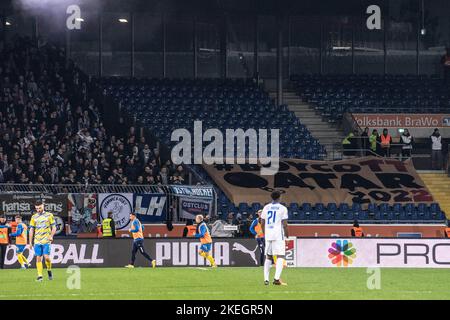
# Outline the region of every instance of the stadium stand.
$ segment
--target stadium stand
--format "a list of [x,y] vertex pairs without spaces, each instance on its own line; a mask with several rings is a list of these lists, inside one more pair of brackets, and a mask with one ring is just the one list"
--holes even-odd
[[[368,209],[363,209],[360,204],[355,203],[351,206],[345,203],[338,204],[334,203],[325,204],[321,203],[312,204],[308,203],[291,203],[286,205],[289,210],[289,220],[293,223],[328,223],[332,224],[339,223],[351,223],[356,219],[363,223],[380,223],[384,224],[395,223],[442,223],[446,218],[438,203],[433,203],[429,205],[421,203],[416,205],[412,204],[403,205],[397,202],[391,206],[385,203],[378,205],[373,204],[369,205]],[[262,206],[258,204],[252,204],[240,203],[237,207],[233,205],[227,205],[226,200],[222,199],[222,204],[219,208],[219,215],[224,219],[231,212],[235,214],[254,215]]]
[[156,135],[165,145],[169,146],[175,144],[169,140],[174,129],[183,128],[193,131],[193,121],[198,120],[202,121],[204,130],[211,128],[225,129],[272,128],[280,128],[280,156],[288,158],[321,159],[325,156],[325,150],[306,128],[285,105],[276,106],[273,101],[266,92],[251,80],[236,79],[232,80],[206,79],[197,80],[189,79],[139,79],[107,78],[102,80],[102,84],[107,94],[111,95],[130,113],[138,119]]
[[[193,120],[203,120],[203,128],[218,128],[223,130],[227,128],[280,127],[280,153],[283,158],[321,159],[325,154],[325,150],[285,105],[277,107],[265,92],[252,81],[239,79],[230,80],[204,79],[200,80],[184,79],[139,79],[107,78],[101,80],[101,84],[107,94],[112,95],[123,107],[130,114],[151,130],[167,146],[175,144],[170,139],[171,132],[181,127],[192,131]],[[348,223],[356,219],[366,223],[432,223],[441,222],[445,219],[444,214],[436,202],[428,206],[421,203],[416,206],[396,204],[392,206],[384,204],[378,206],[372,205],[364,211],[358,203],[349,208],[346,204],[332,203],[326,204],[288,203],[290,221],[300,223]],[[239,203],[236,207],[201,167],[193,165],[189,167],[206,182],[215,186],[218,193],[218,214],[225,221],[230,213],[246,217],[255,214],[263,205],[258,203]],[[265,113],[257,113],[262,108]]]
[[[159,151],[150,149],[148,143],[131,128],[127,130],[119,129],[113,133],[106,131],[97,101],[89,97],[86,88],[87,82],[82,73],[71,63],[67,64],[60,50],[50,46],[37,49],[26,39],[17,37],[12,45],[4,47],[1,52],[2,62],[0,80],[2,95],[1,129],[0,182],[65,184],[93,184],[97,183],[120,184],[178,184],[187,181],[187,169],[170,163],[161,163]],[[170,136],[173,129],[184,128],[191,130],[194,119],[203,121],[203,128],[280,128],[280,146],[281,158],[323,159],[326,151],[285,105],[277,106],[265,91],[251,80],[187,79],[142,79],[106,78],[100,80],[100,86],[142,124],[151,130],[163,145],[171,146]],[[348,109],[338,109],[346,105],[351,112],[362,106],[374,106],[374,110],[382,111],[384,107],[370,98],[383,91],[387,95],[398,95],[400,89],[389,89],[392,82],[413,84],[417,91],[407,90],[414,101],[427,101],[428,111],[436,112],[448,109],[448,95],[434,78],[422,78],[394,77],[381,81],[379,77],[349,78],[351,85],[339,87],[344,80],[334,77],[302,76],[294,80],[302,91],[303,96],[311,102],[317,101],[317,105],[328,105],[330,98],[334,101],[324,112],[336,115]],[[300,223],[347,223],[356,219],[366,223],[434,223],[443,221],[445,217],[438,203],[411,205],[371,205],[366,210],[356,203],[351,206],[339,203],[289,203],[289,220]],[[215,184],[218,194],[218,214],[225,221],[231,212],[246,217],[253,215],[263,206],[259,203],[241,203],[235,206]],[[200,166],[190,166],[191,170],[210,183],[214,183]],[[426,89],[418,89],[418,80],[427,82]],[[375,82],[379,91],[370,91],[368,87]],[[384,100],[401,101],[393,96],[386,96]],[[340,105],[341,98],[350,100]],[[19,63],[19,59],[25,59],[26,63]]]
[[113,133],[106,131],[98,103],[87,94],[88,85],[86,77],[73,63],[66,63],[63,52],[58,48],[48,45],[38,49],[26,38],[16,38],[1,49],[0,86],[1,90],[0,113],[0,183],[93,184],[105,183],[110,184],[178,184],[185,183],[187,173],[181,165],[177,167],[170,163],[162,164],[158,150],[151,150],[144,137],[140,137],[133,129],[119,128]]
[[450,109],[450,87],[439,77],[422,75],[418,76],[412,75],[295,75],[290,78],[297,92],[303,100],[313,105],[328,121],[333,122],[341,120],[344,112],[377,113],[448,113]]

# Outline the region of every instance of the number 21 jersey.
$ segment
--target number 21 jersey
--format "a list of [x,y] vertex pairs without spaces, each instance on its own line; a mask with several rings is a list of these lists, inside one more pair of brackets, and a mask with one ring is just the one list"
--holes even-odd
[[284,240],[283,220],[288,220],[288,210],[283,204],[273,202],[268,204],[264,207],[261,215],[261,219],[265,220],[265,239],[270,241],[279,240]]

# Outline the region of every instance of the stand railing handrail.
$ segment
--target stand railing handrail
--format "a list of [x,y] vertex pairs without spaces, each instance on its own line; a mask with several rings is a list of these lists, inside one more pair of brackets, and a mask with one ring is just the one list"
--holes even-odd
[[15,192],[18,193],[51,193],[55,194],[60,193],[152,193],[169,192],[172,187],[209,188],[215,189],[212,185],[200,185],[202,186],[194,185],[143,185],[131,184],[127,185],[113,184],[29,184],[7,183],[0,183],[0,192],[7,193]]

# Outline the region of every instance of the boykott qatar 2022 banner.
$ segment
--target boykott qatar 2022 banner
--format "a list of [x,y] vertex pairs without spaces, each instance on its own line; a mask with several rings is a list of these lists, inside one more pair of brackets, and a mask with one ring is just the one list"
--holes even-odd
[[280,163],[279,172],[272,176],[259,176],[260,165],[238,164],[203,165],[207,172],[235,205],[242,203],[266,203],[270,201],[270,194],[275,188],[283,193],[282,201],[286,203],[345,203],[349,204],[358,203],[365,206],[371,203],[403,203],[422,203],[433,202],[433,198],[426,186],[417,173],[411,161],[401,161],[393,159],[383,159],[375,157],[365,157],[338,161],[318,161],[294,159],[283,159]]
[[328,267],[332,268],[363,267],[381,267],[404,268],[450,268],[450,239],[403,239],[355,238],[341,238],[313,239],[299,238],[297,241],[297,267]]

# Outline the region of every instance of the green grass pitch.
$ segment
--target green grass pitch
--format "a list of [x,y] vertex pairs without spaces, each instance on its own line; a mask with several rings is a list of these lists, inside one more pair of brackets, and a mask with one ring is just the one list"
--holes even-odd
[[[137,268],[133,269],[107,268],[81,268],[81,289],[68,290],[67,285],[68,274],[66,269],[54,269],[54,280],[50,281],[45,277],[42,283],[35,282],[36,270],[0,270],[0,299],[22,300],[27,299],[179,299],[185,300],[194,299],[236,299],[240,300],[253,299],[417,299],[450,299],[450,269],[381,269],[381,289],[368,290],[367,285],[369,275],[365,268],[284,268],[282,278],[289,286],[263,285],[263,268],[194,268]],[[275,274],[272,267],[271,278]]]

